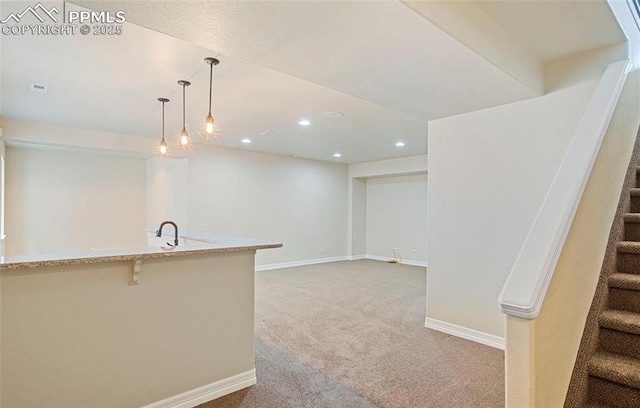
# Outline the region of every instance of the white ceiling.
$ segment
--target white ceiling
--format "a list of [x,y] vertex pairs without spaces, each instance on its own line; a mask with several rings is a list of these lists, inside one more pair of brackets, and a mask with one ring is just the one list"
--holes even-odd
[[[194,84],[187,89],[187,126],[197,141],[197,129],[206,113],[208,69],[202,58],[222,54],[214,75],[214,114],[224,133],[214,144],[314,159],[353,163],[427,153],[427,120],[499,105],[535,96],[532,91],[398,1],[360,2],[306,2],[90,1],[81,3],[97,10],[126,10],[128,20],[141,26],[126,23],[123,36],[100,37],[92,36],[1,36],[2,63],[0,115],[157,138],[160,132],[160,105],[155,98],[165,96],[172,100],[167,106],[167,135],[172,139],[180,129],[181,91],[175,81],[186,78]],[[29,84],[36,82],[50,86],[48,95],[28,93]],[[24,3],[2,2],[2,17],[15,8],[24,8]],[[345,117],[332,119],[324,116],[327,111],[344,111]],[[308,118],[313,124],[305,129],[296,124],[299,119]],[[249,146],[239,143],[245,136],[253,140]],[[406,141],[405,148],[395,148],[395,141]],[[332,157],[334,152],[342,153],[340,160]],[[259,134],[270,129],[270,135]]]
[[543,61],[548,61],[564,57],[579,52],[619,43],[625,41],[624,35],[618,26],[614,16],[605,0],[562,1],[556,0],[519,0],[511,1],[475,0],[478,5],[491,17],[508,31],[520,40],[532,53]]
[[428,120],[512,102],[536,96],[533,91],[511,77],[399,1],[251,1],[245,2],[223,1],[89,1],[76,2],[97,9],[126,10],[128,21],[189,41],[199,45],[363,99]]
[[[128,24],[122,37],[86,38],[54,37],[3,39],[2,84],[2,116],[34,120],[119,133],[161,138],[161,105],[156,99],[161,96],[171,99],[166,106],[166,133],[168,139],[175,139],[181,127],[182,101],[177,79],[187,79],[193,83],[187,90],[187,127],[195,140],[200,141],[197,131],[207,113],[208,81],[208,67],[202,59],[216,54],[185,42]],[[333,152],[341,152],[345,162],[359,162],[403,155],[420,154],[426,152],[426,122],[421,119],[227,56],[220,56],[221,62],[214,71],[214,93],[213,112],[224,134],[212,144],[324,160],[333,160]],[[48,95],[28,92],[30,82],[48,85]],[[323,116],[326,111],[341,111],[345,117],[333,119]],[[309,119],[313,125],[304,128],[296,123],[303,118]],[[403,149],[397,149],[394,145],[399,139],[407,143]],[[250,145],[241,144],[240,140],[247,137],[253,141]],[[260,135],[266,130],[272,131],[269,135]]]
[[[187,42],[132,24],[125,24],[123,35],[107,37],[75,36],[5,36],[0,39],[2,48],[2,116],[24,119],[161,139],[161,105],[156,98],[165,96],[171,100],[166,107],[166,134],[168,139],[175,139],[181,127],[182,95],[177,80],[186,78],[193,83],[187,90],[187,127],[196,142],[204,143],[197,132],[207,113],[209,70],[203,58],[219,54]],[[214,89],[213,112],[224,134],[211,144],[314,159],[350,163],[413,155],[424,154],[427,148],[427,125],[424,119],[394,110],[226,55],[219,55],[221,62],[214,70]],[[48,85],[48,95],[31,93],[28,86],[32,83]],[[324,115],[328,111],[344,112],[343,118],[331,118]],[[303,118],[310,120],[312,125],[304,128],[296,123]],[[253,142],[247,146],[239,141],[249,137]],[[407,144],[402,149],[394,146],[399,140]],[[342,158],[333,158],[335,152],[341,152]]]

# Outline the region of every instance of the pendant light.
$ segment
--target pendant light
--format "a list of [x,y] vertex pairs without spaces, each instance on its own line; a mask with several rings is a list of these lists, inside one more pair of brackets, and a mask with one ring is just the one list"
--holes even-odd
[[176,146],[180,149],[185,151],[191,149],[193,145],[192,140],[189,135],[185,123],[185,108],[186,104],[185,91],[186,87],[191,85],[190,81],[183,80],[179,80],[178,83],[182,87],[183,105],[183,126],[178,137],[176,141]]
[[209,109],[208,114],[200,130],[200,134],[206,139],[213,139],[219,136],[220,132],[215,122],[211,112],[212,94],[212,88],[213,66],[219,64],[219,59],[208,57],[210,58],[205,58],[205,62],[210,66],[210,72],[209,95]]
[[156,151],[156,156],[161,157],[170,157],[170,152],[164,136],[165,120],[165,103],[169,102],[169,99],[161,97],[157,99],[162,103],[162,138],[160,143]]

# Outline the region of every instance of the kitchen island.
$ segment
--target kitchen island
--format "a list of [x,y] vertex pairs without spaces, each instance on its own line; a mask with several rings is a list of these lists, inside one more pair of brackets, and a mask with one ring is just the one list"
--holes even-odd
[[0,258],[0,370],[2,407],[41,407],[190,407],[255,384],[254,349],[254,275],[256,250],[278,248],[282,244],[219,235],[190,233],[182,235],[177,248],[151,246],[144,248]]

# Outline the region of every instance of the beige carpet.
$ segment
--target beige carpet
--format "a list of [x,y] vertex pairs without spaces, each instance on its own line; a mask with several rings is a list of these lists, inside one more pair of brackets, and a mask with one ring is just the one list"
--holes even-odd
[[201,408],[233,407],[314,408],[407,407],[478,407],[487,408],[504,406],[504,355],[502,351],[424,328],[426,272],[424,268],[366,260],[342,262],[262,272],[256,274],[256,355],[258,385],[201,405]]

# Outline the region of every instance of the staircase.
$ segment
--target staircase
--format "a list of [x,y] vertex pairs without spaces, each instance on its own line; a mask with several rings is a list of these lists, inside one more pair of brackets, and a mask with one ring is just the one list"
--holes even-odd
[[599,338],[597,350],[590,358],[588,366],[589,377],[588,396],[592,406],[604,406],[634,408],[640,408],[640,192],[638,175],[640,168],[636,168],[636,187],[629,190],[630,200],[629,213],[624,214],[624,241],[618,241],[616,247],[616,271],[608,276],[608,304],[600,313],[598,320],[599,326]]
[[601,408],[605,407],[626,408],[640,408],[640,166],[639,142],[637,141],[626,177],[615,220],[611,230],[609,242],[599,282],[587,321],[582,341],[565,403],[565,408]]

